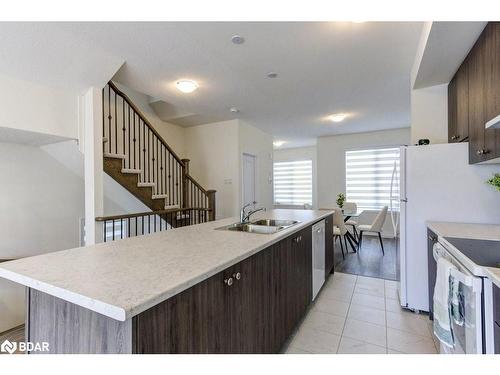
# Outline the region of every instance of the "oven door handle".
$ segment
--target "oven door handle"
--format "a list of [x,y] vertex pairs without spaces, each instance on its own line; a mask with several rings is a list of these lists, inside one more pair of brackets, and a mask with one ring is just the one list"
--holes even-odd
[[468,276],[461,272],[457,269],[451,269],[450,271],[450,275],[464,285],[468,287],[472,288],[473,292],[481,292],[482,286],[481,279],[473,276]]

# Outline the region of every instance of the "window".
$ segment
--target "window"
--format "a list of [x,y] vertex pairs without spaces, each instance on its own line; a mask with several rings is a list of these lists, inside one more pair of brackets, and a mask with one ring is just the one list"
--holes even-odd
[[274,204],[279,205],[302,205],[307,204],[312,205],[312,160],[303,160],[299,161],[274,162]]
[[390,209],[391,181],[395,164],[396,166],[396,172],[393,185],[392,196],[398,198],[393,200],[393,210],[399,211],[399,174],[400,150],[397,146],[393,148],[386,148],[346,151],[345,157],[346,161],[346,200],[354,202],[361,208],[378,210],[387,205]]

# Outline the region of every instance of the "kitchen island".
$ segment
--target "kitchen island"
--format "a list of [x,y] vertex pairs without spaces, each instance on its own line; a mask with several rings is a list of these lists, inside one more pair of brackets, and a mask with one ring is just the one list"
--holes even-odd
[[325,277],[333,270],[332,212],[308,210],[272,210],[253,217],[274,219],[297,220],[298,224],[273,234],[248,233],[216,229],[239,221],[232,218],[92,246],[61,251],[0,264],[0,276],[27,286],[27,299],[26,340],[32,342],[50,342],[50,353],[275,353],[279,351],[303,316],[312,300],[312,225],[324,219],[326,223],[325,238]]

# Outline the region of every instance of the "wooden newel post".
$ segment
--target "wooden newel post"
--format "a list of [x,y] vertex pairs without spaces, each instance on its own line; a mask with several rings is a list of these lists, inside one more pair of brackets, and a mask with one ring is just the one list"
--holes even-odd
[[184,164],[184,168],[182,168],[182,208],[186,208],[189,206],[188,203],[188,186],[187,175],[189,175],[189,165],[190,159],[181,159]]
[[214,221],[216,218],[216,200],[215,193],[216,195],[216,190],[209,190],[207,191],[208,199],[208,208],[212,210],[209,213],[209,221]]

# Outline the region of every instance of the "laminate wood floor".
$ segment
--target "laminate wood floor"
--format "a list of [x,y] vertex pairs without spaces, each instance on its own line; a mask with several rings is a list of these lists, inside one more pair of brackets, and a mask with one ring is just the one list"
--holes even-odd
[[335,270],[344,273],[384,279],[389,280],[399,280],[399,269],[398,240],[390,238],[383,238],[385,253],[383,257],[378,237],[366,235],[364,235],[361,250],[354,254],[349,246],[349,253],[345,254],[345,259],[342,258],[341,248],[338,239],[334,244],[334,250]]
[[[12,342],[21,342],[25,340],[25,329],[24,325],[21,325],[10,330],[2,333],[0,333],[0,343],[2,343],[6,340],[8,340]],[[17,354],[23,354],[25,353],[18,350],[14,353]],[[4,354],[2,353],[0,352],[0,354]]]

